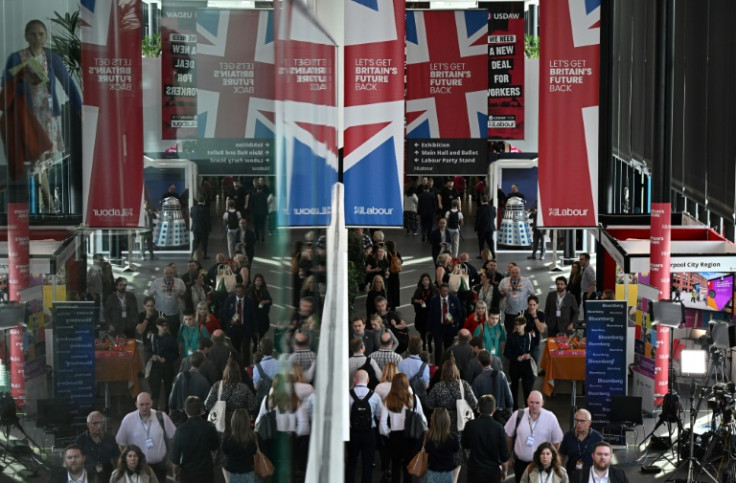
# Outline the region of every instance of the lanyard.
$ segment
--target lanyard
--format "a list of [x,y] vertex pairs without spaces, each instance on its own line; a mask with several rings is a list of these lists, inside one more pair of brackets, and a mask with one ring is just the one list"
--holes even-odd
[[528,422],[530,430],[531,436],[533,436],[533,433],[538,421],[539,420],[536,420],[532,421],[532,419],[530,415],[528,415]]
[[[549,472],[546,472],[546,471],[542,469],[540,473],[540,483],[547,483],[547,482],[550,478],[552,474],[552,469],[550,468]],[[546,473],[546,476],[542,482],[542,474],[543,474]]]
[[142,427],[143,427],[146,433],[146,437],[147,439],[150,438],[151,420],[151,415],[149,415],[148,423],[147,425],[145,424],[144,423],[142,419],[140,419]]
[[581,441],[577,438],[576,438],[578,450],[578,453],[581,460],[585,454],[590,441],[589,436],[584,439],[585,443],[585,446],[581,449],[580,445]]

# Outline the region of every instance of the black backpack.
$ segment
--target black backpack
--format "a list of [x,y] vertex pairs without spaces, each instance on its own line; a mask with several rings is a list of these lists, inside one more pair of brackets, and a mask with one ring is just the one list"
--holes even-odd
[[451,209],[448,217],[447,220],[447,227],[450,229],[458,229],[460,220],[459,217],[459,210],[457,211],[453,211]]
[[358,369],[366,371],[369,377],[369,380],[367,385],[369,389],[373,390],[380,382],[371,364],[371,359],[366,356],[366,360],[363,366]]
[[234,230],[238,229],[239,225],[238,215],[236,211],[228,211],[227,214],[227,225],[228,229],[233,230]]
[[370,389],[363,399],[358,398],[353,389],[349,390],[353,400],[350,412],[350,426],[352,430],[359,432],[367,432],[372,430],[373,420],[372,410],[370,404],[370,399],[374,393]]
[[263,399],[267,396],[271,388],[272,384],[272,380],[261,367],[260,363],[255,363],[255,369],[259,371],[261,378],[256,394],[256,398],[258,403],[257,407],[260,407]]
[[422,379],[422,375],[425,368],[428,364],[423,362],[417,373],[409,379],[409,384],[415,394],[423,405],[427,395],[425,383]]

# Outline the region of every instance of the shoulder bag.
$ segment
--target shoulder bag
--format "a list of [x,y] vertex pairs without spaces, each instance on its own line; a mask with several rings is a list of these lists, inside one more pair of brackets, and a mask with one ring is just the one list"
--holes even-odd
[[405,420],[404,435],[405,439],[419,440],[422,437],[427,429],[426,421],[417,413],[417,398],[414,393],[413,398],[414,405],[412,409],[406,408],[405,411]]
[[268,409],[268,400],[266,399],[264,403],[266,406],[266,412],[256,425],[255,430],[261,440],[272,440],[276,435],[277,431],[276,410],[275,409]]
[[267,456],[261,451],[258,442],[258,438],[256,435],[256,444],[257,450],[254,456],[254,471],[259,477],[264,479],[270,476],[274,473],[274,466]]
[[426,474],[428,467],[428,453],[425,451],[426,437],[425,435],[422,446],[420,450],[411,460],[408,465],[408,471],[410,475],[416,476],[420,478]]
[[208,416],[208,420],[214,425],[218,432],[224,433],[226,428],[226,401],[222,400],[223,381],[220,381],[218,391],[218,396],[216,401]]
[[462,379],[459,382],[461,398],[456,400],[457,422],[457,429],[459,432],[463,431],[465,426],[466,422],[474,419],[474,413],[472,409],[465,399],[464,387]]

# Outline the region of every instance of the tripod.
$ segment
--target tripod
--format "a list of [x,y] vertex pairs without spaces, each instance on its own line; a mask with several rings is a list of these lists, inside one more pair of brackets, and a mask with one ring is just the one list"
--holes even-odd
[[694,405],[695,393],[695,383],[693,379],[691,382],[689,399],[690,403],[690,419],[689,448],[688,457],[682,460],[676,471],[683,467],[686,463],[688,469],[686,483],[693,483],[695,480],[696,466],[698,471],[698,482],[701,476],[705,476],[715,483],[718,483],[718,479],[708,471],[703,462],[694,456],[695,432],[695,426],[700,406],[706,394],[705,387],[700,393],[697,406]]
[[714,346],[709,347],[709,370],[705,378],[705,385],[709,385],[712,377],[715,377],[715,384],[721,383],[725,383],[727,380],[726,376],[725,357],[722,349]]
[[[667,456],[667,452],[672,450],[675,446],[675,441],[673,441],[673,424],[677,423],[678,439],[683,435],[683,424],[680,415],[681,406],[678,393],[673,390],[674,382],[673,358],[670,356],[668,366],[668,392],[664,396],[662,406],[662,411],[658,421],[650,433],[641,441],[643,443],[652,438],[658,428],[664,424],[667,424],[670,448],[666,448],[653,462],[654,463],[661,459],[665,459],[671,464],[675,466],[680,463],[680,455],[675,450],[676,464],[671,458]],[[670,326],[670,355],[672,352],[672,329]]]

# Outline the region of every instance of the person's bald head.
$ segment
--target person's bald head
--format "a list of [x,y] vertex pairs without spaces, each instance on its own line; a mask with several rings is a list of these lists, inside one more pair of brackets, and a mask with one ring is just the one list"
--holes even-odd
[[216,329],[212,334],[212,339],[213,343],[219,344],[224,343],[225,339],[225,334],[223,330],[219,329]]
[[367,372],[366,371],[361,369],[361,370],[356,371],[355,375],[354,376],[354,383],[356,386],[359,385],[367,385],[369,380],[369,376]]
[[458,333],[458,343],[469,343],[472,337],[472,335],[469,330],[465,329],[461,329]]
[[527,401],[527,405],[529,409],[529,414],[535,417],[540,414],[544,403],[543,395],[538,391],[534,390],[529,395]]
[[302,332],[297,332],[294,337],[294,343],[296,347],[303,348],[309,345],[309,338],[307,334]]
[[150,394],[146,392],[140,392],[136,399],[136,406],[138,410],[141,417],[146,418],[150,415],[150,413],[152,406],[152,399]]
[[391,335],[389,332],[385,332],[381,334],[380,340],[380,344],[381,348],[384,348],[391,347],[393,342]]

